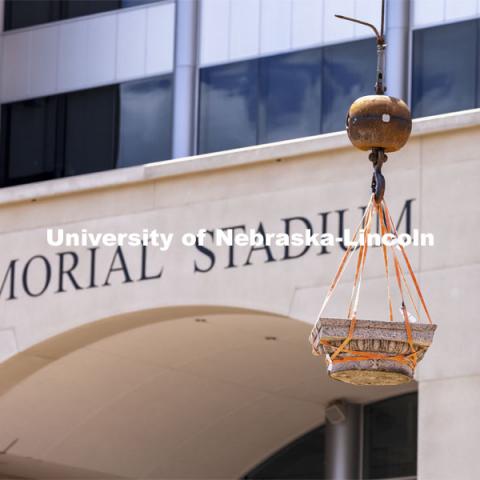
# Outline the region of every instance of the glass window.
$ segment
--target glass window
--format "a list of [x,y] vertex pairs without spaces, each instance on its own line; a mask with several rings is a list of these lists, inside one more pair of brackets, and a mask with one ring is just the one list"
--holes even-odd
[[[93,14],[116,9],[121,8],[122,4],[122,0],[6,0],[5,5],[5,20],[4,25],[6,30],[27,27],[64,19]],[[133,0],[129,0],[129,3],[136,4],[141,4]],[[141,0],[141,3],[151,3],[147,0]]]
[[1,109],[2,119],[0,150],[0,186],[24,183],[51,178],[89,173],[168,159],[171,155],[172,76],[162,76],[130,82],[124,84],[79,91],[71,93],[2,105]]
[[286,479],[292,480],[309,479],[321,480],[326,478],[324,473],[325,467],[325,428],[321,426],[299,438],[276,453],[243,477],[246,479],[260,479],[264,480],[273,479],[279,480]]
[[158,77],[125,83],[120,86],[120,123],[119,150],[117,166],[123,167],[154,162],[171,158],[172,93],[172,77]]
[[476,55],[477,71],[476,82],[477,86],[476,99],[475,107],[480,107],[480,18],[477,22],[477,50]]
[[5,20],[4,25],[6,30],[26,27],[58,20],[60,19],[60,0],[5,0]]
[[473,20],[414,31],[413,37],[413,69],[412,92],[413,116],[420,117],[473,108],[478,105],[477,92],[477,76],[479,59],[478,21]]
[[56,139],[55,130],[57,110],[57,102],[55,97],[49,97],[10,104],[2,106],[2,147],[4,184],[14,184],[51,178],[55,175],[55,143]]
[[318,134],[324,132],[344,130],[346,114],[351,103],[360,96],[374,93],[376,62],[376,47],[374,38],[336,45],[262,58],[258,60],[241,62],[202,69],[200,75],[199,153],[204,153]]
[[200,73],[199,139],[199,153],[205,153],[230,149],[257,144],[258,68],[258,60],[253,60],[203,69]]
[[124,8],[141,5],[145,4],[156,3],[162,0],[121,0],[122,6]]
[[5,17],[4,26],[5,30],[27,27],[64,19],[72,18],[94,14],[117,9],[159,2],[160,0],[5,0]]
[[62,3],[62,18],[73,18],[117,9],[121,7],[121,0],[67,0]]
[[265,143],[313,135],[320,133],[321,105],[321,49],[317,49],[264,58],[260,62],[260,83],[261,99],[259,109],[259,143]]
[[417,408],[418,398],[417,393],[412,393],[374,403],[364,407],[364,470],[363,475],[365,479],[381,479],[416,476],[417,450]]
[[323,108],[322,117],[322,132],[340,131],[344,129],[347,112],[352,102],[357,98],[365,95],[374,94],[374,90],[376,71],[376,46],[374,38],[324,47],[323,67],[322,69],[323,85],[322,104]]
[[94,172],[114,168],[115,164],[116,150],[118,86],[110,86],[77,92],[66,95],[65,134],[64,171],[65,176]]

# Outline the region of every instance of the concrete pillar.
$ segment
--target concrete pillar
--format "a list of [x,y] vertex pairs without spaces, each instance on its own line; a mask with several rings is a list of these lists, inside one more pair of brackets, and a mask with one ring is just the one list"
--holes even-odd
[[361,430],[361,406],[343,401],[338,401],[328,406],[326,410],[325,436],[326,444],[326,477],[330,480],[354,480],[360,478],[360,461],[361,457],[360,452],[361,444],[360,440]]
[[386,7],[386,41],[387,45],[385,78],[387,89],[387,94],[408,101],[409,79],[410,20],[410,14],[411,0],[387,0]]
[[198,78],[197,57],[199,11],[198,0],[176,0],[174,74],[173,101],[172,157],[177,158],[188,156],[195,154],[196,128],[197,76]]

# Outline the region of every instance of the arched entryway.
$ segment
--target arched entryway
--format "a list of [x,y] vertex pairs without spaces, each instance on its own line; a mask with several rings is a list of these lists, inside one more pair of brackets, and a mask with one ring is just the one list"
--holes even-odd
[[[335,397],[363,403],[415,388],[411,386],[401,389],[353,388],[327,379],[322,361],[312,356],[307,341],[310,325],[288,318],[261,312],[215,307],[180,307],[132,313],[96,322],[53,338],[11,359],[0,367],[3,384],[0,388],[0,450],[10,447],[2,460],[6,469],[12,456],[46,462],[56,468],[62,466],[130,478],[238,478],[284,445],[324,422],[324,406]],[[35,478],[18,463],[10,474]]]

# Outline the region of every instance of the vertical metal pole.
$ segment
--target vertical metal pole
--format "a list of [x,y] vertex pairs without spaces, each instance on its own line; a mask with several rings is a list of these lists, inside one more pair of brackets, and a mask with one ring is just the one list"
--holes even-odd
[[180,158],[195,154],[195,140],[197,85],[198,70],[197,65],[197,54],[199,15],[199,0],[176,0],[175,27],[174,81],[173,92],[173,117],[172,140],[172,158]]
[[387,94],[391,96],[403,99],[408,100],[409,70],[409,53],[410,31],[410,14],[411,0],[387,0],[386,11],[386,37],[388,45],[388,54],[386,60],[386,83],[388,87]]
[[361,419],[361,406],[343,401],[339,406],[344,411],[344,419],[340,421],[336,420],[334,423],[328,419],[328,413],[325,426],[326,442],[326,469],[325,476],[330,480],[355,480],[360,478],[360,459],[359,457],[361,449],[360,435]]

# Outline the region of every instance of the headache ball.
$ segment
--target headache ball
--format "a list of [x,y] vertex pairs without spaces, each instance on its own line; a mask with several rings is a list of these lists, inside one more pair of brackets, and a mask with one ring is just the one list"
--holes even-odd
[[347,132],[351,142],[356,148],[366,151],[379,147],[387,152],[393,152],[402,148],[406,143],[411,133],[412,123],[410,110],[404,101],[396,98],[384,95],[371,95],[357,98],[348,111],[346,124]]

